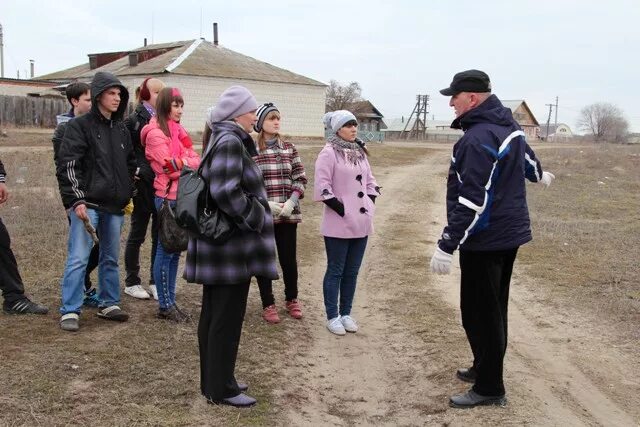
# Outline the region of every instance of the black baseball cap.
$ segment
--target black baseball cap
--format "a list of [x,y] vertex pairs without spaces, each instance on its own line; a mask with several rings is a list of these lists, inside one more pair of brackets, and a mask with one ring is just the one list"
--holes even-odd
[[480,93],[491,92],[491,83],[488,75],[482,71],[472,69],[460,72],[454,75],[453,80],[448,88],[440,90],[441,95],[452,96],[462,92],[471,92]]

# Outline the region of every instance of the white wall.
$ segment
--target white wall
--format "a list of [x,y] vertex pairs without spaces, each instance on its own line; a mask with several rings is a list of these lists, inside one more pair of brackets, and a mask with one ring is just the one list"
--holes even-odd
[[[282,127],[282,134],[296,136],[311,136],[320,137],[324,136],[324,129],[321,121],[325,111],[325,88],[321,86],[316,86],[229,79],[206,77],[200,77],[171,74],[158,76],[166,85],[178,87],[181,91],[185,100],[184,112],[182,122],[186,129],[191,132],[202,131],[204,127],[207,109],[215,104],[220,94],[228,87],[234,85],[242,85],[248,88],[256,97],[259,103],[272,102],[277,106],[283,116]],[[121,77],[123,84],[129,88],[132,101],[135,88],[143,81],[143,77]]]

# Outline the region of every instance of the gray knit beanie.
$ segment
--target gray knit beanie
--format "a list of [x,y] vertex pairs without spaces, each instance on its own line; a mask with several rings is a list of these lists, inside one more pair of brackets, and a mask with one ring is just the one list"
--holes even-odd
[[350,111],[344,110],[336,110],[338,111],[330,112],[326,113],[323,117],[323,122],[326,129],[331,129],[335,133],[348,122],[353,120],[357,122],[356,118]]
[[249,90],[242,86],[233,86],[226,89],[221,95],[216,106],[208,111],[208,123],[214,123],[232,119],[240,116],[249,112],[257,110],[258,106],[257,100]]

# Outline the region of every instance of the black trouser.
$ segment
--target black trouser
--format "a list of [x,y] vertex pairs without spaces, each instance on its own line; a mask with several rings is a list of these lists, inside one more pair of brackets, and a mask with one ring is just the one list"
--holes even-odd
[[11,243],[10,237],[5,225],[0,217],[0,289],[4,298],[6,305],[10,305],[17,301],[25,298],[24,293],[24,286],[18,268],[16,259],[13,252],[10,247]]
[[152,224],[151,229],[151,236],[152,240],[151,251],[151,258],[149,270],[149,284],[154,285],[153,272],[153,267],[157,249],[158,225],[157,212],[154,210],[150,210],[143,206],[136,208],[134,203],[134,210],[131,216],[131,221],[130,230],[126,244],[124,257],[126,274],[125,283],[127,287],[141,285],[141,280],[139,276],[140,268],[140,247],[144,243],[147,232],[147,229],[150,219]]
[[250,282],[240,284],[219,286],[220,285],[203,285],[203,293],[202,308],[198,328],[198,336],[200,356],[201,382],[201,392],[209,401],[218,402],[226,398],[237,396],[240,392],[234,373],[242,326],[245,314]]
[[474,392],[487,396],[496,396],[505,394],[503,379],[503,362],[507,345],[508,320],[507,316],[510,281],[518,248],[509,250],[480,252],[476,251],[460,251],[461,282],[461,305],[462,322],[474,356],[473,368],[477,371],[477,378],[473,387]]
[[[85,275],[85,292],[92,288],[92,283],[90,277],[91,273],[98,267],[99,261],[99,244],[94,244],[94,245],[90,253],[89,258],[87,264]],[[70,219],[67,215],[68,223],[70,226]],[[69,214],[73,214],[73,212],[69,212]]]
[[[274,228],[275,238],[279,262],[282,269],[285,292],[285,300],[290,301],[298,298],[298,277],[296,253],[297,223],[275,223]],[[263,308],[273,305],[275,302],[272,285],[272,280],[262,277],[257,277],[257,282],[259,287]]]

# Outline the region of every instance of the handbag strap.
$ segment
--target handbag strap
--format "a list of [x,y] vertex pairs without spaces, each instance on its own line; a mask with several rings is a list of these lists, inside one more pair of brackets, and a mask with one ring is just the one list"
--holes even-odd
[[206,163],[209,159],[210,155],[213,151],[214,146],[217,144],[223,135],[222,133],[215,138],[213,138],[213,133],[205,151],[201,159],[201,161],[197,171],[198,175],[203,179],[206,185],[205,211],[209,211],[209,201],[212,199],[209,188],[209,183],[202,173],[202,170]]

